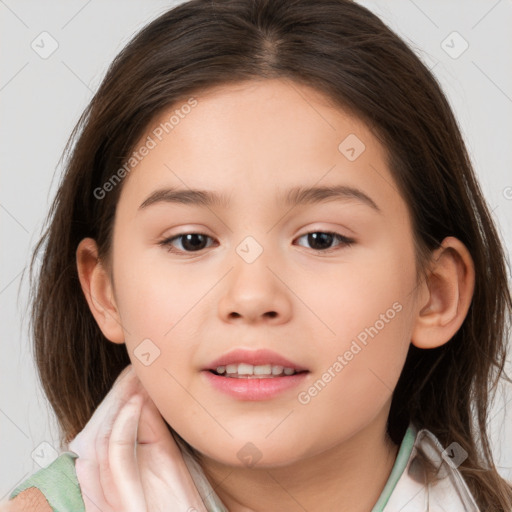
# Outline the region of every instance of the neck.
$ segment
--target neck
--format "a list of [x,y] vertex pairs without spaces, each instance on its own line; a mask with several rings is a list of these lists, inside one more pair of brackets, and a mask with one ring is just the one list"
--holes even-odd
[[308,510],[335,510],[339,512],[370,512],[377,501],[387,481],[397,456],[398,448],[386,435],[386,419],[377,419],[350,438],[315,456],[297,461],[285,466],[262,468],[242,468],[224,465],[212,459],[203,457],[201,465],[213,488],[230,512],[261,512],[271,510],[301,511]]

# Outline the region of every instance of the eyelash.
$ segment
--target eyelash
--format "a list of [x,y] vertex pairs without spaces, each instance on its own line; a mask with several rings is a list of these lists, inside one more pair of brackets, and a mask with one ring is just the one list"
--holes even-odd
[[[308,235],[318,233],[332,235],[341,243],[336,247],[323,250],[319,249],[311,249],[317,253],[330,253],[340,249],[339,247],[351,247],[355,241],[338,233],[329,231],[311,231],[298,237],[298,239]],[[204,236],[211,239],[207,234],[196,232],[185,232],[187,233],[182,233],[158,242],[158,245],[168,248],[168,252],[176,254],[189,254],[200,253],[205,249],[201,249],[197,251],[191,251],[177,250],[171,245],[173,241],[192,234]]]

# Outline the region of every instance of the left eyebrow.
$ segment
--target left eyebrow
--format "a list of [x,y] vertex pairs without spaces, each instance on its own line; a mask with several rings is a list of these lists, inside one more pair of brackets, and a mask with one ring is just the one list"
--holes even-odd
[[357,188],[344,185],[333,185],[335,186],[313,187],[296,187],[289,190],[284,199],[285,204],[292,206],[300,205],[315,204],[336,200],[349,200],[354,199],[370,207],[380,214],[382,212],[373,199],[361,190]]
[[[279,200],[289,206],[316,204],[336,200],[356,200],[370,207],[380,214],[382,212],[373,199],[359,189],[344,185],[336,185],[338,186],[320,187],[296,187],[288,190],[286,194],[280,196]],[[218,207],[227,208],[229,205],[229,197],[225,194],[221,194],[212,191],[191,189],[165,188],[156,190],[147,197],[139,207],[139,210],[144,209],[156,203],[174,203],[201,206],[204,207]]]

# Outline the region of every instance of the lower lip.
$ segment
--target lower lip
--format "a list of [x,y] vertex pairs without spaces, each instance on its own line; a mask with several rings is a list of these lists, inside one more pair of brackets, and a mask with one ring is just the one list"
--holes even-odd
[[206,378],[214,388],[235,398],[242,400],[266,400],[274,397],[287,390],[294,388],[303,382],[308,372],[299,373],[289,376],[265,378],[237,378],[223,377],[215,374],[209,371],[202,371]]

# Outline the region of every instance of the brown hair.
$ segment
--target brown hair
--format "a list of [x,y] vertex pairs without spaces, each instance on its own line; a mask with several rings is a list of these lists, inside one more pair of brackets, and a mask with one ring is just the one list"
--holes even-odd
[[[365,121],[388,151],[390,168],[411,212],[420,274],[425,274],[430,254],[446,236],[454,236],[464,243],[474,259],[476,278],[473,300],[463,325],[450,341],[437,349],[421,350],[411,344],[407,359],[394,393],[388,421],[388,434],[399,445],[409,420],[435,434],[444,446],[457,441],[469,455],[459,468],[482,511],[512,510],[512,487],[501,478],[494,464],[487,433],[489,404],[504,369],[512,300],[507,281],[504,252],[492,219],[477,182],[458,125],[437,81],[412,50],[371,11],[348,0],[191,0],[168,11],[141,30],[114,60],[96,94],[81,116],[66,146],[67,166],[47,220],[47,228],[36,247],[30,267],[32,286],[32,328],[41,383],[57,416],[63,442],[69,442],[84,426],[123,368],[130,363],[125,346],[111,343],[103,336],[90,311],[79,284],[75,256],[78,243],[87,236],[97,241],[101,258],[108,261],[114,215],[122,183],[99,200],[94,193],[121,167],[152,120],[165,109],[196,93],[218,86],[242,81],[281,78],[315,88],[332,101]],[[34,280],[34,265],[39,250],[44,250],[41,269]]]

